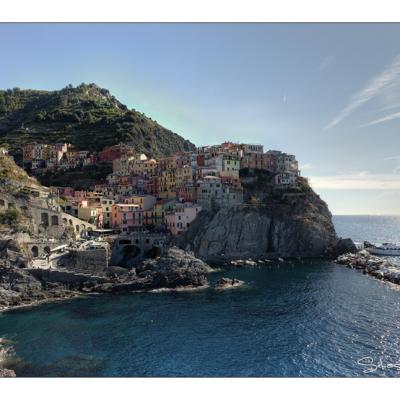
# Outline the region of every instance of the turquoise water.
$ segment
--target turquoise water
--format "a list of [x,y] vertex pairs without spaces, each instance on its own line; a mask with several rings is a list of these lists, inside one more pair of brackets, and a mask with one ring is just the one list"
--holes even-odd
[[[211,288],[195,292],[177,292],[143,293],[120,296],[99,296],[0,314],[0,336],[14,340],[16,353],[21,359],[15,368],[18,376],[400,376],[400,371],[387,367],[389,363],[400,363],[400,291],[358,272],[325,261],[305,261],[293,263],[288,262],[264,267],[235,268],[211,275],[212,283],[221,276],[236,277],[247,282],[246,287],[225,291],[217,291]],[[359,360],[370,356],[369,364],[377,364],[381,358],[381,367],[372,372],[366,372],[370,367],[360,365]]]

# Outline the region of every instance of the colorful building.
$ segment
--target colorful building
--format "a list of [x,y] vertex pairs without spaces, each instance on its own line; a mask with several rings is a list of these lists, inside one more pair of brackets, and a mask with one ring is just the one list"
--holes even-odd
[[178,235],[187,230],[192,222],[193,222],[202,208],[200,205],[192,203],[177,203],[172,211],[166,215],[166,223],[167,227],[173,235]]
[[120,203],[112,205],[112,228],[116,229],[120,229],[122,231],[129,231],[139,227],[143,227],[143,212],[139,210],[139,206],[136,204],[126,204]]

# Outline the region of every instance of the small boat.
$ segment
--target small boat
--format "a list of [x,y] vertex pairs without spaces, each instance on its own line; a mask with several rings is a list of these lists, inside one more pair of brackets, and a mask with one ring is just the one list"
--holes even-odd
[[375,255],[388,256],[400,256],[400,245],[398,245],[391,243],[383,243],[380,245],[375,245],[365,241],[364,246],[365,250],[366,250],[371,254]]

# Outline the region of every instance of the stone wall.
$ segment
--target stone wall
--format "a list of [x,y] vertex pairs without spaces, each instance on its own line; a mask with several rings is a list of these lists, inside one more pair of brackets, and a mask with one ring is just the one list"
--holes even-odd
[[109,282],[109,279],[105,277],[93,277],[77,272],[70,271],[66,271],[43,269],[27,269],[28,272],[36,278],[42,281],[51,282],[55,282],[65,284],[77,284],[90,281],[97,283],[104,283]]
[[109,255],[106,249],[89,249],[87,250],[73,250],[69,251],[68,259],[65,267],[69,270],[78,272],[87,273],[94,275],[103,275],[106,271],[108,267],[108,261]]
[[64,234],[65,228],[69,227],[75,234],[77,236],[83,232],[90,230],[96,229],[96,226],[73,216],[60,211],[56,208],[52,207],[53,208],[46,207],[45,201],[41,200],[40,203],[37,199],[27,198],[21,198],[19,199],[14,196],[10,196],[2,193],[0,196],[0,212],[13,208],[26,209],[34,223],[32,224],[33,234],[39,234],[40,230],[44,230],[47,235],[58,238]]
[[119,235],[115,240],[112,246],[111,264],[114,265],[129,267],[138,263],[147,257],[151,255],[152,252],[163,252],[169,239],[169,236],[165,234],[156,234],[134,233],[124,235]]

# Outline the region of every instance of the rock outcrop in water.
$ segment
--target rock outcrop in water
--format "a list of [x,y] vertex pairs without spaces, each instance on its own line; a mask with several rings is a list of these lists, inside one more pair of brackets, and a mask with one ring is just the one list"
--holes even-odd
[[353,251],[351,240],[345,241],[338,239],[332,222],[332,216],[326,204],[308,185],[304,178],[299,178],[299,187],[292,190],[274,190],[263,181],[264,177],[257,175],[242,177],[242,182],[244,189],[246,204],[233,208],[223,208],[211,211],[202,211],[191,225],[188,231],[178,242],[181,247],[193,251],[196,256],[209,262],[218,262],[241,258],[249,258],[253,259],[287,257],[331,257],[339,254],[344,251]]
[[116,292],[136,290],[147,290],[165,288],[198,287],[207,285],[207,274],[213,270],[204,262],[190,254],[176,247],[168,248],[167,253],[160,257],[146,260],[136,267],[133,274],[131,273],[123,278],[120,283],[112,285],[101,285],[98,290],[104,290],[110,292]]
[[212,270],[208,265],[191,254],[175,247],[169,249],[163,256],[146,260],[132,270],[119,267],[110,267],[102,276],[96,277],[92,276],[82,279],[82,276],[66,280],[61,271],[52,271],[30,270],[9,263],[5,264],[0,256],[0,310],[26,305],[31,305],[53,300],[69,298],[88,293],[108,293],[167,288],[172,289],[185,287],[190,288],[207,286],[207,273]]
[[215,287],[217,289],[230,289],[239,287],[243,285],[244,283],[244,281],[239,280],[235,278],[230,278],[222,277],[216,282]]
[[378,279],[388,281],[396,284],[400,284],[400,266],[387,259],[372,255],[367,250],[363,250],[356,253],[348,253],[340,256],[335,260],[339,264],[344,265],[350,268],[359,270]]
[[38,279],[29,272],[26,268],[27,260],[23,250],[18,242],[12,239],[0,240],[0,310],[20,306],[33,304],[51,300],[76,296],[76,291],[61,284],[46,282]]

